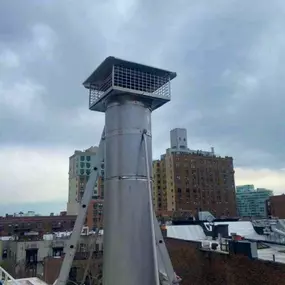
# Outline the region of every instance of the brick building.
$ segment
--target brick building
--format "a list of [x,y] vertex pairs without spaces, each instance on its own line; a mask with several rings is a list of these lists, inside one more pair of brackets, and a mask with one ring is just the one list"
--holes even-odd
[[285,264],[260,260],[252,260],[246,256],[240,255],[224,254],[207,250],[201,250],[201,243],[168,238],[165,241],[168,250],[175,270],[178,275],[182,277],[182,285],[199,285],[204,284],[219,285],[223,284],[228,285],[268,285],[285,284]]
[[91,201],[88,208],[87,213],[86,220],[86,224],[90,229],[101,228],[103,227],[103,212],[104,192],[104,165],[102,164],[101,168],[102,166],[101,174],[98,179],[97,184],[96,194]]
[[[58,260],[62,260],[65,253],[69,251],[69,247],[67,247],[70,235],[69,233],[62,233],[55,235],[46,235],[41,238],[33,235],[27,240],[8,240],[0,241],[0,245],[2,244],[3,253],[0,257],[1,266],[11,274],[15,278],[23,278],[40,276],[47,277],[47,281],[54,277],[57,278],[58,276],[61,264],[55,268],[51,265]],[[76,247],[76,251],[73,264],[73,273],[74,273],[76,265],[81,265],[81,274],[79,271],[78,278],[82,278],[82,274],[86,266],[87,261],[91,252],[93,252],[91,266],[94,262],[102,264],[103,246],[103,236],[101,235],[97,236],[89,233],[82,233]],[[47,284],[53,284],[54,280],[53,281]]]
[[61,214],[63,215],[39,216],[12,216],[0,217],[0,236],[23,235],[28,232],[37,232],[41,234],[49,233],[58,231],[69,231],[73,229],[76,218],[76,215],[69,215]]
[[284,208],[285,202],[285,195],[283,194],[281,195],[271,196],[266,202],[267,215],[270,217],[276,217],[280,219],[285,219],[285,206]]
[[157,213],[163,213],[173,211],[188,211],[194,216],[200,211],[208,211],[217,217],[234,217],[237,215],[236,210],[235,185],[234,177],[233,160],[231,157],[222,157],[215,155],[213,148],[210,152],[200,150],[196,151],[188,149],[187,144],[187,134],[185,129],[176,129],[171,131],[171,148],[166,150],[166,154],[162,155],[160,160],[153,161],[153,175],[154,179],[153,192],[153,197],[154,207]]
[[[79,284],[82,282],[85,270],[88,263],[88,253],[76,253],[69,276],[68,281],[71,281],[72,284],[76,283]],[[102,276],[103,252],[102,251],[98,252],[94,252],[91,260],[89,264],[90,269],[85,280],[85,284],[101,284],[99,281],[101,280]],[[63,260],[63,257],[59,258],[47,257],[44,262],[43,280],[48,284],[53,284],[58,277]]]

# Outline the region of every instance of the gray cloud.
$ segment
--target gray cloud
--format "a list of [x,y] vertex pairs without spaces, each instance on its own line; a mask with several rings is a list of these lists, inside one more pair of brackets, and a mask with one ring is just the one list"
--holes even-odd
[[159,66],[177,71],[178,76],[173,83],[173,101],[153,114],[155,156],[161,153],[168,144],[170,127],[187,127],[189,135],[189,141],[195,145],[199,142],[215,146],[220,153],[235,156],[237,166],[284,168],[284,107],[285,99],[283,95],[285,40],[282,30],[285,23],[285,2],[280,0],[270,4],[266,0],[242,1],[191,1],[187,0],[173,1],[98,1],[24,1],[1,1],[0,8],[0,144],[5,145],[17,145],[54,147],[66,145],[81,149],[99,140],[104,120],[103,115],[88,111],[88,94],[80,84],[106,56],[111,55]]

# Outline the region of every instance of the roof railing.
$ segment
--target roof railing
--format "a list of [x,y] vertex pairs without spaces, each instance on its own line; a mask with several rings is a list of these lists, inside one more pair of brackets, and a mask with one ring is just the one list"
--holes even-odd
[[5,285],[11,284],[15,285],[19,285],[19,282],[12,277],[9,273],[0,266],[0,284]]

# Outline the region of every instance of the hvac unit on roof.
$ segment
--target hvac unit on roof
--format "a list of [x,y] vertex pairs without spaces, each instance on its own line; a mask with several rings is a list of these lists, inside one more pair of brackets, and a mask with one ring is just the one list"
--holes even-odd
[[81,235],[89,235],[89,227],[88,226],[85,226],[82,228]]
[[211,243],[208,241],[203,241],[202,244],[201,243],[203,249],[210,249]]

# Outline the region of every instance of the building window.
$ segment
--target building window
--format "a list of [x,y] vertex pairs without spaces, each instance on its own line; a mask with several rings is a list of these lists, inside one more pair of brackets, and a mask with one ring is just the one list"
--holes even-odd
[[2,255],[2,259],[6,259],[8,256],[8,250],[6,249],[4,249]]
[[86,167],[89,168],[90,168],[91,164],[90,163],[86,163]]
[[85,161],[85,157],[83,156],[81,156],[80,159],[81,161]]
[[76,282],[77,278],[77,268],[76,267],[72,267],[70,270],[69,275],[69,280],[74,281],[72,282]]
[[91,157],[90,156],[86,156],[86,160],[89,161],[91,160]]
[[63,252],[64,248],[62,247],[56,247],[54,248],[53,249],[53,254],[51,254],[55,257],[56,256],[62,256],[63,254]]
[[81,162],[80,165],[81,168],[84,168],[85,164],[84,162]]

